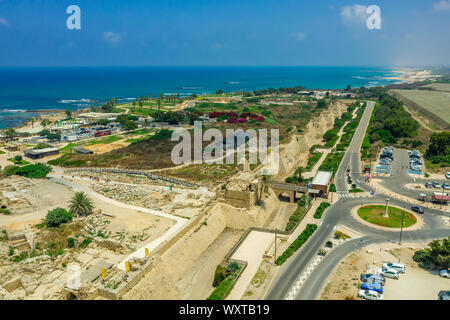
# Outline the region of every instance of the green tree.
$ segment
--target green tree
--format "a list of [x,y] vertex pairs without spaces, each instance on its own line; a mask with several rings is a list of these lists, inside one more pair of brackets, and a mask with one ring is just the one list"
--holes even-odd
[[76,193],[70,202],[69,209],[70,213],[71,213],[76,216],[86,216],[91,214],[94,208],[94,206],[91,199],[90,200],[84,192],[76,192]]
[[123,129],[127,131],[135,130],[138,126],[137,122],[132,120],[126,120],[123,125]]
[[450,154],[450,132],[448,131],[443,131],[445,132],[433,133],[430,138],[430,142],[428,150],[428,154],[433,156],[446,155]]
[[50,211],[48,211],[45,222],[48,228],[49,227],[57,227],[64,223],[66,223],[72,221],[72,214],[66,210],[62,208],[57,208]]
[[72,117],[72,111],[69,109],[68,108],[65,112],[68,119],[71,119]]
[[17,136],[17,135],[16,131],[12,128],[8,128],[5,133],[7,140],[11,140],[12,139],[16,136]]
[[21,155],[16,155],[14,158],[17,164],[20,164],[21,163],[23,158],[22,157]]

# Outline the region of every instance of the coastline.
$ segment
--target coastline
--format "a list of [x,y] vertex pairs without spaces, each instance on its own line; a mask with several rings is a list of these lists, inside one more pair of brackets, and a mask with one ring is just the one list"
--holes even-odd
[[[1,128],[0,130],[5,130],[9,128],[13,128],[21,133],[31,129],[35,129],[35,128],[39,121],[36,121],[33,128],[29,120],[34,116],[31,114],[38,114],[36,118],[42,118],[42,116],[48,117],[53,116],[59,120],[61,114],[64,114],[66,109],[61,108],[43,109],[23,109],[17,110],[4,108],[6,109],[0,110],[0,116],[2,113],[9,113],[11,114],[3,117],[14,118],[13,113],[29,113],[30,117],[24,117],[21,123],[16,125],[5,126],[5,128]],[[396,83],[412,83],[418,81],[422,81],[426,78],[433,78],[431,70],[407,68],[400,68],[396,69],[392,68],[391,73],[399,74],[394,76],[385,76],[381,78],[391,81],[395,79]],[[384,87],[388,84],[376,84],[374,85],[370,85],[367,87]],[[73,112],[77,112],[79,109],[83,109],[85,107],[78,107],[76,108],[70,108]],[[121,100],[126,100],[131,98],[118,99]],[[18,117],[15,121],[19,121],[20,117]],[[318,90],[326,90],[324,89],[315,89]],[[1,121],[1,115],[0,117],[0,123]]]

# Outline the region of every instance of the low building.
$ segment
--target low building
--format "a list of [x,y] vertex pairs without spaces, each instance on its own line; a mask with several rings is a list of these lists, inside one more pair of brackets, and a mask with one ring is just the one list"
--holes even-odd
[[74,146],[76,147],[72,147],[71,150],[76,153],[81,154],[93,154],[95,153],[91,150],[87,150],[89,149],[84,148],[81,146]]
[[32,159],[38,159],[53,155],[59,154],[59,150],[56,148],[46,148],[42,149],[29,149],[24,151],[24,155]]
[[20,151],[27,147],[18,141],[11,141],[7,143],[6,143],[4,147],[6,150],[11,151]]
[[324,171],[318,171],[316,175],[310,185],[310,189],[315,190],[319,190],[319,192],[315,192],[317,196],[327,197],[328,195],[330,184],[331,184],[332,172]]

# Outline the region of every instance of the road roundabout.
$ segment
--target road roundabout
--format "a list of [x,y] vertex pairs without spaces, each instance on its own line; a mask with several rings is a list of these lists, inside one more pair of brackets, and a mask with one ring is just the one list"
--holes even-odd
[[388,213],[388,217],[384,216],[386,206],[379,203],[366,203],[362,206],[358,205],[351,208],[351,216],[360,223],[379,230],[397,232],[401,230],[402,216],[404,219],[403,231],[414,231],[422,228],[424,224],[424,220],[416,213],[398,206],[389,205]]

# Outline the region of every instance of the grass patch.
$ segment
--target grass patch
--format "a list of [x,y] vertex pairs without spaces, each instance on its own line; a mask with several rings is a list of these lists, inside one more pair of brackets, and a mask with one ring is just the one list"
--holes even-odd
[[364,190],[357,188],[353,188],[348,191],[351,193],[355,193],[364,192]]
[[31,164],[27,161],[25,160],[21,160],[19,163],[15,158],[11,158],[7,160],[9,161],[15,164],[15,165],[22,166],[28,165]]
[[[400,228],[402,220],[402,211],[401,209],[389,206],[388,209],[388,217],[384,217],[385,207],[384,205],[368,205],[370,206],[365,206],[358,209],[358,215],[364,220],[371,223],[381,226],[393,228]],[[417,222],[416,217],[412,214],[405,211],[404,214],[404,227],[408,227],[413,225]]]

